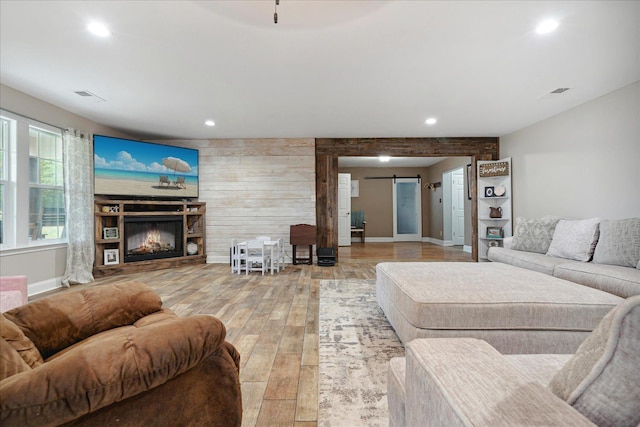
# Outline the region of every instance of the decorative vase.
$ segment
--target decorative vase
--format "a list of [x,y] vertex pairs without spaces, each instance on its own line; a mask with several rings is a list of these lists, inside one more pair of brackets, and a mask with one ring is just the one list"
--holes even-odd
[[490,207],[490,218],[502,218],[502,208],[500,207]]

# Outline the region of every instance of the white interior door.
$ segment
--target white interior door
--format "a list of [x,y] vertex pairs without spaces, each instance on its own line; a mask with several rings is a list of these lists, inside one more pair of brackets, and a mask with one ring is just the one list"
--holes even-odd
[[351,210],[351,175],[347,173],[338,173],[338,225],[339,229],[338,242],[338,246],[351,246],[351,222],[350,218]]
[[421,190],[421,185],[416,178],[411,178],[407,179],[401,178],[396,178],[393,183],[393,235],[394,241],[422,241],[422,235]]
[[464,178],[464,171],[462,167],[461,169],[454,170],[451,175],[452,184],[451,188],[452,192],[452,212],[452,241],[453,245],[464,245],[464,225],[465,221],[464,210],[465,195]]

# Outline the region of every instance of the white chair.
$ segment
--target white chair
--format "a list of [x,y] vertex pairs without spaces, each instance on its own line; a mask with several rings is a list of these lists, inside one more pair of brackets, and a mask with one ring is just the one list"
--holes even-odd
[[[246,270],[246,258],[248,250],[247,246],[247,242],[242,242],[238,243],[236,239],[232,239],[232,273],[237,271],[237,274],[241,274],[242,270]],[[235,250],[233,245],[235,241]]]
[[245,269],[247,276],[252,271],[261,271],[263,276],[268,267],[269,263],[269,259],[266,255],[265,245],[263,240],[252,239],[248,241],[246,247]]
[[280,269],[284,270],[285,268],[285,259],[284,242],[282,238],[281,238],[277,240],[276,271],[280,272]]
[[239,273],[239,251],[237,239],[232,239],[231,242],[230,252],[231,264],[231,272],[232,274],[236,272],[237,270]]
[[272,275],[274,271],[279,272],[279,241],[274,241],[268,236],[257,236],[256,239],[266,242],[265,255],[268,250],[268,261],[267,270],[270,270]]

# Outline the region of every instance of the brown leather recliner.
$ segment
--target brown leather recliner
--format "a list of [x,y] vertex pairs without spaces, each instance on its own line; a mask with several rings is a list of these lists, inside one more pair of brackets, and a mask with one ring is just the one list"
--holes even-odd
[[113,285],[102,285],[52,296],[0,314],[0,426],[109,425],[130,426],[241,426],[242,406],[239,376],[240,355],[232,345],[225,341],[226,329],[219,319],[206,315],[179,317],[171,311],[163,308],[161,298],[149,287],[139,281]]

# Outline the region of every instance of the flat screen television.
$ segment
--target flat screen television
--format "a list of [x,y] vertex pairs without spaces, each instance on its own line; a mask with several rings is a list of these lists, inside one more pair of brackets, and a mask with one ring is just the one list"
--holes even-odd
[[93,139],[94,157],[94,191],[95,195],[120,196],[135,198],[182,199],[198,198],[199,193],[199,178],[198,174],[199,160],[199,153],[197,149],[187,148],[99,135],[94,135]]

